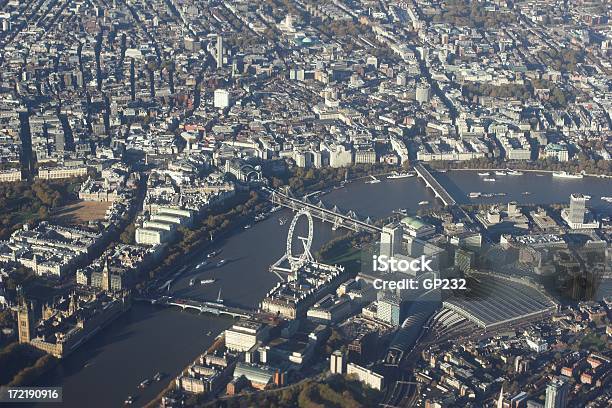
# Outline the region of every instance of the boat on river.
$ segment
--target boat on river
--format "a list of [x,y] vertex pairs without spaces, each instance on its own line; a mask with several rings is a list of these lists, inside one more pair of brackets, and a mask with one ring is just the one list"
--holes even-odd
[[394,173],[388,176],[387,175],[387,179],[399,179],[413,177],[416,175],[413,173],[408,172],[402,173],[394,172]]
[[555,178],[574,179],[582,179],[584,176],[581,174],[575,174],[569,173],[565,171],[556,171],[558,172],[553,172],[552,176]]

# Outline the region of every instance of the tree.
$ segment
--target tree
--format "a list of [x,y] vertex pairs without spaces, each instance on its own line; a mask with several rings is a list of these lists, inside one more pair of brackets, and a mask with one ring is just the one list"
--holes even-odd
[[136,226],[132,223],[130,223],[121,234],[120,237],[120,241],[125,244],[134,244],[135,242],[135,234]]

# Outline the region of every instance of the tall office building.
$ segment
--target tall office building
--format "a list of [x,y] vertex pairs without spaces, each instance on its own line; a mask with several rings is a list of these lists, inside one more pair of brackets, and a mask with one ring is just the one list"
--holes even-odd
[[346,360],[345,356],[340,350],[336,350],[331,354],[330,359],[330,372],[333,374],[342,374],[345,372]]
[[7,32],[11,30],[11,24],[10,15],[3,15],[5,16],[0,16],[0,18],[2,22],[2,30],[3,32]]
[[568,217],[569,221],[576,224],[580,224],[584,223],[586,211],[586,203],[587,199],[584,195],[580,194],[571,194],[570,199],[570,203]]
[[401,225],[395,224],[384,225],[380,237],[380,255],[384,255],[390,257],[400,253],[402,248],[403,228]]
[[223,89],[217,89],[214,93],[214,106],[215,108],[224,109],[230,106],[230,98],[229,93],[227,90]]
[[430,85],[426,82],[419,82],[421,83],[417,84],[416,91],[416,98],[417,102],[422,103],[426,103],[430,101],[431,97],[431,89]]
[[402,302],[399,297],[389,293],[384,293],[381,299],[378,300],[377,309],[377,318],[380,320],[395,326],[399,326],[402,321]]
[[223,60],[224,50],[223,37],[219,34],[217,37],[216,48],[216,52],[217,68],[219,69],[223,67]]
[[561,215],[571,229],[588,229],[599,228],[599,222],[593,218],[586,207],[586,202],[590,197],[580,194],[571,194],[569,208],[562,210]]
[[396,84],[399,86],[406,86],[407,82],[407,76],[404,72],[398,74],[396,80]]
[[563,380],[559,378],[555,378],[546,386],[546,391],[545,408],[565,408],[567,404],[568,384]]

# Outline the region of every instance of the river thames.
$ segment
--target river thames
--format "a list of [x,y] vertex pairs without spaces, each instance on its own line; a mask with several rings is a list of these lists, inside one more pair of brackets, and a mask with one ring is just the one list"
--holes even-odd
[[[101,333],[63,361],[39,381],[41,385],[64,386],[64,407],[101,407],[120,406],[128,395],[136,396],[136,404],[141,405],[152,399],[190,362],[212,344],[215,337],[232,324],[232,319],[136,303],[130,311],[106,328]],[[240,231],[217,243],[216,247],[220,252],[216,259],[225,259],[226,263],[220,267],[206,266],[199,269],[190,268],[171,287],[172,295],[201,300],[215,300],[220,293],[226,304],[254,308],[279,278],[267,269],[284,253],[291,213],[283,210],[245,230]],[[570,193],[582,193],[592,196],[589,206],[608,213],[612,212],[612,206],[598,198],[602,196],[612,196],[612,180],[587,177],[580,179],[557,179],[548,174],[525,173],[521,176],[495,176],[496,182],[487,182],[474,171],[450,171],[445,173],[433,173],[440,182],[459,203],[505,203],[511,201],[527,204],[568,203]],[[382,179],[380,183],[368,184],[361,181],[349,184],[322,197],[323,203],[346,210],[352,209],[360,216],[377,219],[389,216],[395,209],[406,208],[409,213],[415,213],[419,207],[439,206],[431,191],[427,190],[423,182],[414,177],[394,180]],[[335,236],[342,235],[342,231],[332,231],[330,225],[315,222],[313,252],[322,244]],[[141,381],[152,377],[158,370],[166,376],[143,390],[137,387]],[[505,196],[473,200],[468,198],[469,192],[497,193],[504,192]],[[206,257],[206,253],[198,253],[191,261],[195,266]],[[204,285],[198,284],[201,279],[215,279],[214,283]],[[280,217],[289,220],[280,226]]]

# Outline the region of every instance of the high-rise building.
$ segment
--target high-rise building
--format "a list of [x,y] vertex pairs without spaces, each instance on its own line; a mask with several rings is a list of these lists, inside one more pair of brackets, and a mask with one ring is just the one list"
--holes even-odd
[[346,363],[346,359],[344,354],[340,350],[336,350],[331,354],[330,359],[330,372],[333,374],[343,374],[345,371]]
[[81,70],[77,70],[75,74],[76,79],[76,83],[78,87],[83,87],[84,83],[84,76],[82,71]]
[[9,18],[5,17],[4,17],[0,20],[2,20],[2,31],[5,32],[10,31],[11,29],[11,22]]
[[393,294],[388,293],[384,293],[382,297],[378,302],[377,313],[377,318],[380,320],[398,327],[401,323],[402,318],[401,313],[401,299]]
[[599,222],[590,215],[586,207],[586,201],[591,197],[580,194],[571,194],[569,208],[562,210],[561,215],[571,229],[588,229],[599,228]]
[[406,86],[407,82],[407,76],[404,72],[398,74],[396,80],[396,84],[399,86]]
[[568,384],[563,380],[559,378],[555,378],[546,386],[546,391],[545,408],[565,408],[567,404]]
[[584,222],[586,211],[586,197],[581,194],[572,194],[570,197],[570,203],[568,217],[569,221],[573,223],[580,224]]
[[402,248],[403,228],[401,225],[395,224],[384,225],[381,233],[380,242],[380,255],[384,255],[390,257],[400,253]]
[[417,102],[422,103],[426,103],[430,101],[431,97],[431,89],[430,85],[426,82],[419,82],[421,83],[417,84],[416,91],[416,98]]
[[529,396],[526,392],[523,391],[511,398],[510,403],[510,407],[513,408],[524,408],[526,407]]
[[216,54],[217,68],[219,69],[223,67],[224,46],[223,42],[223,38],[221,35],[217,35],[216,48]]
[[230,103],[230,98],[229,93],[227,90],[223,89],[217,89],[214,93],[214,105],[216,108],[223,109],[229,107]]

